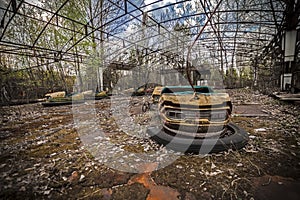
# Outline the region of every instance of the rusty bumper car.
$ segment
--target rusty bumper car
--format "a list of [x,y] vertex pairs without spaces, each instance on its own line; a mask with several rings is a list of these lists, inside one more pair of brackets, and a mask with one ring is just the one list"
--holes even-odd
[[66,91],[63,91],[59,92],[49,93],[45,95],[46,99],[46,101],[41,104],[45,107],[59,106],[63,105],[78,104],[83,103],[85,102],[84,97],[85,96],[81,93],[72,94],[66,95]]
[[169,148],[177,151],[186,152],[215,153],[230,149],[240,149],[246,145],[249,139],[247,132],[234,124],[230,122],[230,118],[232,110],[232,104],[227,93],[214,92],[209,86],[194,86],[195,92],[191,86],[169,86],[162,89],[160,98],[158,104],[159,114],[161,122],[158,126],[150,126],[147,131],[151,138],[157,142],[164,145]]

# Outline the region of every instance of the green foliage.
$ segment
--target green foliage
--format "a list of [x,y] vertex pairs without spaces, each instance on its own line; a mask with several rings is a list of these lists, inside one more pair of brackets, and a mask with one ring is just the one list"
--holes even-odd
[[[7,70],[0,74],[0,82],[1,86],[4,86],[8,93],[10,99],[22,99],[26,98],[30,99],[35,98],[43,98],[44,94],[50,91],[55,91],[66,90],[61,82],[60,75],[57,71],[44,71],[42,72],[38,70],[30,70],[32,71],[24,70],[15,71]],[[71,90],[74,84],[75,77],[71,76],[66,76],[65,81],[68,89]]]
[[241,87],[250,86],[252,85],[253,73],[251,68],[249,67],[243,67],[243,68],[239,70],[239,72],[234,68],[227,69],[224,76],[224,80],[228,88],[229,87]]

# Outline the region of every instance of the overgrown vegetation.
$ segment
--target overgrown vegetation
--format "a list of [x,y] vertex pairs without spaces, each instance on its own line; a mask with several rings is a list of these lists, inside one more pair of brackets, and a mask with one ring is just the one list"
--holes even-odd
[[13,70],[6,68],[0,68],[0,71],[3,72],[0,83],[1,87],[1,101],[5,102],[16,99],[32,99],[43,98],[45,93],[56,91],[64,91],[71,92],[74,85],[75,77],[71,76],[63,75],[55,70],[41,70],[37,69],[25,70]]

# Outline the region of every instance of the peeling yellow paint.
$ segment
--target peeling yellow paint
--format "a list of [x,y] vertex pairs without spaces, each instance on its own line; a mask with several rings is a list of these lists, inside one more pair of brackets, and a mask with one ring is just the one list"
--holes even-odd
[[170,101],[175,104],[180,104],[197,105],[195,106],[204,105],[216,105],[221,104],[225,102],[230,101],[229,95],[225,93],[222,93],[218,94],[207,95],[201,94],[197,94],[197,99],[196,97],[195,99],[193,94],[180,95],[168,94],[162,94],[161,101]]

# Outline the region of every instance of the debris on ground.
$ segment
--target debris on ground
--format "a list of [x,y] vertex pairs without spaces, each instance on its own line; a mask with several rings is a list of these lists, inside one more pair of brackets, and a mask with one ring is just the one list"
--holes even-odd
[[[151,119],[151,114],[154,110],[142,112],[143,97],[130,97],[119,102],[118,106],[112,107],[114,103],[111,99],[104,99],[96,101],[89,101],[77,107],[87,111],[82,117],[85,123],[80,124],[76,123],[74,110],[71,105],[56,107],[42,107],[40,103],[0,107],[0,199],[146,199],[154,199],[158,196],[168,195],[174,199],[264,199],[264,194],[270,199],[276,199],[279,191],[286,195],[291,194],[291,198],[300,196],[299,188],[300,178],[300,112],[299,105],[279,101],[269,96],[254,92],[249,89],[229,90],[234,106],[233,112],[244,115],[234,115],[231,120],[246,130],[250,136],[249,144],[243,149],[239,151],[228,151],[210,155],[180,154],[166,166],[160,166],[161,162],[169,159],[168,150],[152,141],[142,132],[149,123],[154,123],[156,119]],[[82,136],[78,130],[79,125],[82,130],[93,132],[101,129],[103,134],[96,135],[92,138]],[[131,102],[127,105],[129,112],[121,123],[116,123],[119,116],[122,120],[122,104],[127,101]],[[157,157],[153,158],[136,157],[138,154],[152,154]],[[91,139],[93,146],[86,146],[84,139]],[[104,151],[96,158],[91,149],[95,148],[97,152]],[[124,170],[117,170],[116,165],[121,163]],[[135,166],[135,173],[127,170]],[[111,167],[107,163],[115,164],[115,168]],[[143,166],[143,171],[136,165]],[[89,108],[93,108],[93,112],[89,112]],[[92,123],[85,119],[93,119]],[[154,152],[161,152],[157,156]],[[115,155],[113,160],[110,155]]]

